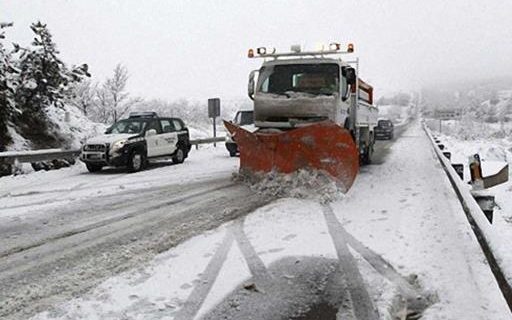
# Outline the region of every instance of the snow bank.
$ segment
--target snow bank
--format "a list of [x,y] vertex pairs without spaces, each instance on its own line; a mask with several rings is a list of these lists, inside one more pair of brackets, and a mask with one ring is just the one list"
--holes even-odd
[[[464,165],[464,181],[468,181],[470,176],[468,164],[468,158],[477,153],[480,155],[482,162],[482,169],[484,176],[494,174],[507,164],[512,168],[512,142],[507,138],[476,138],[471,139],[471,136],[457,135],[457,131],[443,130],[443,135],[437,132],[437,136],[441,143],[445,145],[445,150],[450,151],[452,155],[451,160],[452,163],[460,163]],[[512,240],[512,182],[509,175],[509,181],[501,185],[496,186],[485,190],[486,194],[494,195],[497,206],[494,209],[493,224],[486,227],[487,237],[492,250],[505,274],[508,282],[512,284],[512,253],[510,252],[509,245]],[[492,135],[492,132],[482,132],[479,136],[488,135]],[[448,122],[457,128],[457,121]],[[468,190],[470,185],[464,184]]]
[[[101,134],[105,131],[107,125],[93,122],[86,117],[79,109],[68,105],[66,105],[61,108],[53,107],[49,107],[45,110],[50,123],[49,130],[54,132],[57,135],[63,138],[65,142],[61,147],[67,149],[78,149],[87,138]],[[23,151],[32,149],[32,145],[30,141],[18,133],[15,127],[10,126],[8,130],[13,141],[14,142],[7,146],[7,151]]]
[[493,123],[489,123],[481,121],[476,121],[469,116],[461,118],[460,120],[444,120],[440,121],[431,119],[426,121],[429,127],[435,134],[443,134],[456,137],[460,140],[468,141],[490,139],[504,139],[510,141],[510,137],[512,136],[512,122]]
[[[48,108],[47,113],[50,121],[54,124],[55,128],[54,130],[67,141],[67,145],[62,147],[73,149],[74,148],[79,148],[88,138],[102,134],[103,134],[107,126],[104,124],[94,122],[89,119],[78,109],[67,105],[62,108]],[[68,114],[69,119],[66,119],[66,114]]]
[[7,146],[7,150],[12,151],[24,150],[28,150],[30,147],[30,142],[28,141],[23,137],[19,134],[17,132],[14,127],[8,126],[8,132],[13,142],[11,144]]
[[246,182],[253,190],[273,197],[284,198],[288,197],[292,198],[318,200],[322,203],[328,203],[334,201],[341,200],[346,191],[346,187],[337,183],[327,174],[319,170],[301,169],[296,172],[289,174],[282,174],[273,171],[267,174],[262,174],[252,175],[245,173],[239,174],[235,174],[235,178]]

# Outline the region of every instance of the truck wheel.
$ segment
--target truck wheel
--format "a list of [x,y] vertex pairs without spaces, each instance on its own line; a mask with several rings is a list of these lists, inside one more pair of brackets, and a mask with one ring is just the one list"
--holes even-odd
[[137,150],[134,150],[131,154],[128,163],[128,171],[131,172],[137,172],[143,169],[145,162],[145,158],[142,152]]
[[172,157],[172,162],[176,164],[183,163],[185,158],[185,153],[182,148],[181,145],[175,152],[175,153]]
[[103,166],[102,165],[94,164],[87,163],[86,166],[89,172],[97,172],[101,171]]
[[368,145],[370,146],[365,147],[365,151],[363,155],[361,161],[362,159],[362,164],[366,165],[371,164],[372,160],[373,150],[373,145]]
[[362,158],[362,163],[365,165],[371,164],[371,154],[368,149],[367,151],[366,149],[365,153]]

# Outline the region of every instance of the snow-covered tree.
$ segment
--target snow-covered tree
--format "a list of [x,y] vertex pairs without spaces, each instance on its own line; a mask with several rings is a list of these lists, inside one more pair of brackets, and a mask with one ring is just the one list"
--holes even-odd
[[12,65],[12,57],[9,50],[4,46],[3,41],[5,38],[5,28],[12,26],[12,23],[0,23],[0,152],[5,150],[6,145],[12,141],[8,134],[7,126],[11,116],[15,109],[14,98],[14,91],[15,81],[14,76],[16,72]]
[[111,123],[115,122],[124,116],[136,105],[143,100],[139,98],[132,98],[126,89],[126,87],[129,76],[127,68],[121,64],[117,64],[114,69],[112,77],[107,79],[96,92],[96,97],[97,101],[94,112],[92,116],[93,119],[104,123]]
[[19,54],[19,61],[17,66],[20,71],[20,80],[19,85],[16,91],[16,102],[21,108],[24,113],[33,114],[44,116],[44,108],[51,106],[62,106],[65,99],[70,93],[70,85],[75,82],[79,82],[85,76],[89,76],[88,71],[88,66],[84,64],[68,70],[65,64],[58,57],[59,52],[46,25],[40,22],[31,24],[31,29],[35,35],[31,48],[23,48],[19,45],[15,45],[15,52]]
[[486,107],[485,121],[491,123],[495,123],[499,121],[499,111],[495,103],[490,102],[488,105],[487,109]]
[[84,80],[74,84],[71,89],[73,96],[68,99],[68,103],[76,107],[82,111],[85,116],[89,114],[91,109],[92,109],[96,106],[98,102],[97,93],[97,84],[89,80]]
[[45,24],[39,22],[31,24],[31,29],[35,35],[34,39],[30,46],[25,47],[14,43],[14,49],[7,49],[3,41],[5,37],[5,28],[13,25],[9,23],[0,23],[0,150],[5,148],[11,141],[7,127],[12,126],[20,134],[34,143],[34,147],[42,147],[57,146],[62,142],[58,133],[49,132],[51,127],[46,116],[48,108],[62,106],[73,93],[73,84],[82,80],[85,76],[89,76],[86,64],[68,69],[58,56],[59,53]]

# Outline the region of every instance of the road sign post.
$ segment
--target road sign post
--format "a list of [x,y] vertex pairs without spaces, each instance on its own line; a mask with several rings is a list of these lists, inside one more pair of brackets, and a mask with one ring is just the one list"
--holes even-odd
[[[209,99],[208,100],[208,117],[213,119],[213,136],[215,139],[216,135],[216,117],[220,117],[220,99],[218,98],[211,98]],[[216,147],[216,143],[214,143],[214,147]]]

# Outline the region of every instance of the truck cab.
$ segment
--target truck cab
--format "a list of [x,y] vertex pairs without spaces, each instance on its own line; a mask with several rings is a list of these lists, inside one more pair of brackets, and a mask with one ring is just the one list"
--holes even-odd
[[360,151],[363,162],[370,162],[375,137],[374,130],[377,124],[378,110],[373,104],[373,88],[357,76],[358,60],[349,62],[338,58],[326,57],[330,54],[350,53],[353,51],[339,52],[339,46],[334,50],[315,52],[302,52],[295,47],[294,52],[281,54],[271,53],[265,48],[258,48],[258,57],[252,52],[253,57],[271,58],[264,61],[260,69],[252,72],[249,78],[248,92],[249,96],[254,102],[254,114],[255,126],[261,129],[277,128],[285,130],[323,121],[329,120],[350,131]]

